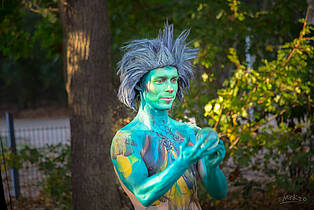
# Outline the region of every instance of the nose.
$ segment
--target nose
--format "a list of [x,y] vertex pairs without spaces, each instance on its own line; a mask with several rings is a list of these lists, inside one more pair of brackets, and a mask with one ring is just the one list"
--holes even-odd
[[166,90],[166,92],[173,93],[174,91],[174,89],[170,86],[172,85],[169,85]]

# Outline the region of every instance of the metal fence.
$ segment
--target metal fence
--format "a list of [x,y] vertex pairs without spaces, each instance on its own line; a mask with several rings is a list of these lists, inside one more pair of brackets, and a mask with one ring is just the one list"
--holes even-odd
[[[0,137],[2,148],[0,146],[0,159],[2,174],[2,178],[5,195],[6,200],[10,200],[13,196],[30,197],[36,198],[35,197],[39,196],[41,190],[39,184],[39,182],[43,180],[44,176],[45,175],[38,170],[38,165],[28,162],[24,162],[21,168],[18,169],[17,178],[12,169],[6,168],[8,164],[5,164],[5,158],[11,151],[12,153],[12,148],[9,129],[5,130],[0,128]],[[39,149],[44,147],[48,145],[66,144],[70,144],[70,128],[67,126],[52,126],[50,127],[22,128],[14,129],[14,134],[17,154],[19,154],[19,151],[27,145],[28,147],[33,148]]]

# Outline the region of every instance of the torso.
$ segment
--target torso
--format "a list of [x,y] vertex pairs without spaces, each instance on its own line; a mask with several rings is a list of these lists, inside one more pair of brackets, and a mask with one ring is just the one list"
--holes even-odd
[[[179,153],[179,146],[188,136],[190,139],[190,145],[195,144],[195,131],[193,128],[186,124],[171,120],[170,126],[161,126],[154,130],[145,129],[145,127],[136,122],[132,122],[127,126],[120,130],[123,131],[132,131],[132,139],[137,139],[138,147],[141,156],[147,168],[149,177],[162,171],[176,159]],[[174,184],[171,189],[158,200],[146,209],[200,209],[200,207],[197,199],[196,188],[196,166],[192,165]],[[141,205],[132,201],[134,206],[139,208]]]

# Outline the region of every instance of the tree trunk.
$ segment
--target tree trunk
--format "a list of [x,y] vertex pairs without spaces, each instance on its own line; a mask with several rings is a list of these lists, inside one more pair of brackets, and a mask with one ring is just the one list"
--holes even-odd
[[64,35],[65,64],[67,80],[66,88],[68,95],[68,102],[71,112],[70,120],[71,130],[72,185],[73,209],[84,209],[88,210],[93,209],[120,209],[119,195],[116,187],[113,169],[110,157],[110,146],[112,138],[112,133],[111,129],[112,125],[112,74],[110,60],[110,41],[109,22],[107,8],[107,2],[103,0],[60,0],[59,3]]

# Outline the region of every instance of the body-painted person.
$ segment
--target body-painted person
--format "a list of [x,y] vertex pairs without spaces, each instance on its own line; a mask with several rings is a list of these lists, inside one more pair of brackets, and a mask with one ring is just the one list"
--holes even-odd
[[121,83],[118,94],[119,100],[134,110],[138,101],[138,114],[131,122],[116,133],[111,146],[111,156],[115,171],[123,188],[128,195],[136,209],[201,209],[196,194],[196,175],[199,174],[207,190],[212,197],[219,200],[225,198],[227,189],[226,179],[219,166],[225,155],[225,151],[223,143],[218,137],[216,132],[209,128],[200,128],[173,120],[167,114],[177,96],[181,101],[183,92],[189,88],[189,83],[193,75],[191,63],[191,59],[196,57],[198,50],[188,47],[185,41],[190,31],[183,31],[174,41],[173,36],[173,25],[166,24],[164,30],[160,32],[158,38],[151,40],[146,39],[131,41],[124,48],[126,52],[119,64],[119,72]]

